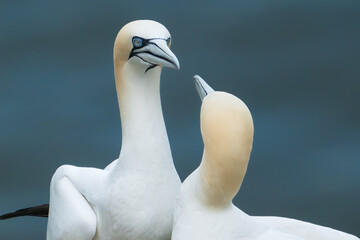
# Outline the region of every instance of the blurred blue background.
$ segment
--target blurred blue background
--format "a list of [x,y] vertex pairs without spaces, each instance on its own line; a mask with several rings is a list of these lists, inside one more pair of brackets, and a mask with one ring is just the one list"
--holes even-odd
[[[360,32],[360,0],[251,1],[192,1],[192,3],[157,1],[13,1],[1,1],[0,13],[0,213],[48,202],[49,182],[56,168],[63,164],[103,168],[118,156],[121,144],[121,129],[113,74],[112,51],[114,39],[119,29],[127,22],[138,19],[152,19],[161,22],[169,29],[173,38],[172,49],[181,62],[181,71],[163,70],[161,86],[163,109],[176,167],[183,181],[199,165],[203,148],[199,125],[200,101],[194,88],[192,76],[197,73],[216,89],[230,92],[244,100],[252,112],[255,126],[254,146],[247,174],[242,187],[234,202],[241,209],[251,215],[272,215],[296,218],[360,235]],[[0,239],[45,239],[46,219],[26,217],[0,222]]]

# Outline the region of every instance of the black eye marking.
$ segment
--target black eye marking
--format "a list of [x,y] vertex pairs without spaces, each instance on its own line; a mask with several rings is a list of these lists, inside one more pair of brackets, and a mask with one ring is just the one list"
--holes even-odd
[[141,38],[137,37],[133,37],[132,42],[133,46],[137,48],[142,47],[143,45],[143,40]]
[[137,49],[141,48],[145,46],[149,43],[149,39],[145,39],[137,36],[134,36],[132,39],[133,48],[136,49]]
[[145,73],[150,70],[160,65],[156,64],[153,64],[147,61],[138,55],[138,53],[146,53],[162,59],[166,61],[170,61],[169,60],[150,51],[145,49],[144,51],[139,50],[150,44],[154,45],[166,54],[170,55],[167,53],[159,46],[154,42],[151,42],[151,40],[157,40],[155,39],[165,40],[169,48],[171,43],[171,38],[166,39],[162,38],[154,38],[146,39],[136,36],[135,35],[132,39],[132,43],[133,47],[129,55],[128,59],[129,59],[135,56],[142,60],[142,61],[147,63],[150,65],[145,71]]
[[136,53],[134,53],[134,49],[135,50],[139,49],[147,45],[149,41],[149,40],[141,38],[142,37],[134,36],[132,39],[132,43],[133,47],[129,55],[128,59],[129,59],[134,56],[136,56]]

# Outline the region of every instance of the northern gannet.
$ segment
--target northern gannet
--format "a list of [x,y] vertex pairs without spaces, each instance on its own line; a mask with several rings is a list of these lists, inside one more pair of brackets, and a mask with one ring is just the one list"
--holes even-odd
[[274,217],[254,217],[248,215],[232,204],[232,200],[239,190],[246,172],[253,141],[253,122],[251,114],[246,105],[238,98],[228,93],[215,91],[198,76],[194,76],[196,87],[202,100],[200,119],[204,148],[201,164],[183,183],[176,201],[174,216],[174,224],[172,236],[172,240],[185,240],[189,239],[198,240],[293,240],[305,239],[310,240],[337,240],[350,239],[354,240],[359,238],[352,235],[325,227],[288,218]]
[[[173,211],[176,194],[181,184],[180,179],[175,169],[163,117],[160,98],[160,76],[162,67],[167,67],[179,69],[179,61],[170,49],[171,37],[167,29],[160,23],[148,20],[139,20],[128,23],[120,30],[116,38],[114,48],[114,68],[116,84],[122,127],[122,143],[120,156],[103,170],[94,168],[87,168],[64,165],[58,168],[52,178],[50,186],[50,202],[47,231],[47,240],[64,239],[88,240],[93,239],[150,239],[170,239],[173,222]],[[9,216],[25,215],[46,215],[46,205],[39,209],[25,209],[26,214],[21,210]]]

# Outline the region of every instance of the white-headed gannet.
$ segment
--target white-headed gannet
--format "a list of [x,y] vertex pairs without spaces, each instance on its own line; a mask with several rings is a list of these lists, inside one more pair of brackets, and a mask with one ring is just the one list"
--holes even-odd
[[[173,221],[173,211],[176,194],[181,184],[179,177],[175,169],[163,117],[160,98],[160,76],[162,67],[167,67],[179,69],[179,61],[170,49],[171,37],[167,29],[158,22],[147,20],[139,20],[127,24],[119,32],[116,38],[114,48],[114,67],[116,84],[122,127],[122,144],[119,159],[113,162],[103,170],[94,168],[82,168],[69,165],[64,165],[58,168],[52,178],[50,186],[50,203],[47,236],[47,240],[67,239],[85,240],[98,239],[112,239],[131,240],[138,239],[161,240],[170,240]],[[45,215],[42,210],[29,208],[24,210],[29,214],[24,214],[21,210],[17,215]]]
[[358,239],[357,237],[339,231],[313,224],[291,219],[278,217],[257,217],[249,216],[232,204],[232,200],[239,190],[246,172],[253,141],[253,121],[250,111],[242,101],[233,95],[223,92],[213,91],[200,76],[194,76],[196,87],[202,100],[200,119],[204,148],[201,164],[183,183],[176,201],[175,208],[172,240],[296,240],[304,239],[311,240],[329,240]]

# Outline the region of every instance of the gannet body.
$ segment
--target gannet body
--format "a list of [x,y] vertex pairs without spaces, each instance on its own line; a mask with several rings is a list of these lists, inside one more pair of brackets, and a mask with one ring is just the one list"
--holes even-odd
[[75,239],[79,240],[102,239],[119,239],[123,240],[132,239],[170,239],[172,226],[174,201],[180,185],[180,180],[174,166],[167,134],[162,113],[159,88],[161,70],[162,66],[179,69],[179,63],[176,57],[170,50],[170,34],[164,26],[156,22],[148,20],[138,20],[125,25],[119,32],[115,41],[114,50],[114,67],[116,83],[122,126],[122,145],[119,158],[103,169],[84,168],[67,165],[59,167],[52,178],[50,186],[50,205],[47,232],[47,239],[51,240],[60,239]]
[[239,98],[227,93],[214,91],[200,76],[195,76],[195,84],[200,96],[203,100],[200,115],[201,129],[204,145],[203,157],[200,165],[182,184],[175,204],[174,221],[172,240],[184,240],[188,239],[199,240],[297,240],[305,239],[310,240],[329,240],[358,239],[357,237],[335,230],[317,225],[292,219],[277,217],[254,217],[248,215],[232,204],[232,200],[240,188],[246,171],[252,147],[253,137],[253,123],[251,113],[245,104]]

